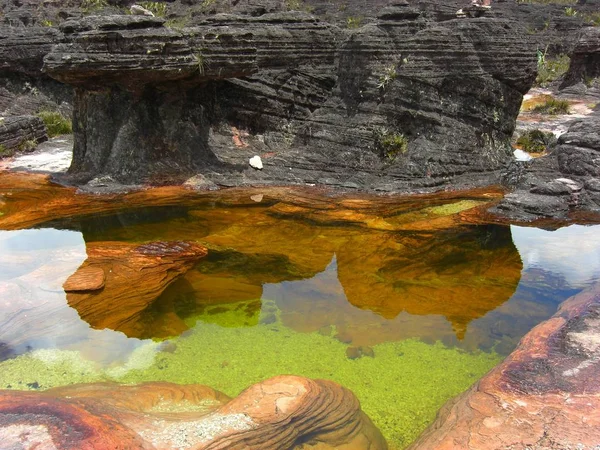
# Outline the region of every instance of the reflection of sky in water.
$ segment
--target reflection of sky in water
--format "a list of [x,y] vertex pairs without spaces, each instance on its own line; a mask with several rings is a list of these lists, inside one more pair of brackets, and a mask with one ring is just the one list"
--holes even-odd
[[0,349],[0,353],[22,353],[30,349],[59,347],[64,349],[75,348],[91,360],[106,361],[121,358],[139,345],[139,340],[126,338],[123,334],[108,330],[95,330],[82,320],[74,309],[68,307],[62,285],[87,257],[83,236],[78,232],[49,229],[30,229],[15,231],[0,231],[0,325],[0,343],[8,346]]
[[540,268],[563,276],[568,283],[573,287],[583,288],[589,285],[600,276],[600,226],[590,226],[572,225],[555,231],[551,231],[535,228],[511,226],[513,240],[521,256],[525,271],[534,268]]
[[[449,345],[460,345],[466,349],[491,348],[499,343],[505,347],[496,349],[502,353],[510,351],[526,331],[552,314],[558,303],[574,292],[572,288],[582,288],[592,283],[600,273],[600,227],[573,226],[555,231],[511,226],[512,236],[523,261],[523,277],[514,295],[492,311],[470,323],[464,340],[458,341],[449,321],[442,315],[414,316],[402,311],[395,318],[386,319],[366,309],[357,308],[348,302],[338,278],[338,268],[335,256],[325,271],[309,279],[264,285],[263,298],[276,301],[281,310],[284,323],[294,322],[294,328],[315,332],[321,319],[323,326],[332,325],[342,330],[345,325],[355,336],[376,337],[377,341],[394,340],[423,335],[432,340],[440,340]],[[54,347],[79,350],[85,358],[107,364],[122,361],[144,342],[112,330],[96,330],[80,319],[76,311],[68,306],[62,285],[87,257],[82,233],[49,229],[33,229],[18,231],[0,231],[0,325],[0,355],[20,354],[30,349]],[[311,306],[305,310],[298,308],[299,299]],[[567,281],[557,289],[556,279]]]

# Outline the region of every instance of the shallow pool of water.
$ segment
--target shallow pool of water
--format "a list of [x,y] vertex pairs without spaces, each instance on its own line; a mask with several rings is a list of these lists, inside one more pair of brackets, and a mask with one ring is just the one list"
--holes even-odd
[[[228,202],[221,199],[173,202],[167,206],[125,207],[93,214],[55,211],[29,229],[0,232],[0,388],[41,389],[72,383],[105,380],[128,382],[155,380],[206,384],[234,396],[250,384],[281,373],[332,379],[351,389],[394,448],[404,448],[431,422],[445,401],[465,390],[507,355],[527,331],[553,314],[560,302],[597,280],[600,270],[600,234],[597,227],[571,226],[557,231],[461,222],[456,215],[481,204],[480,200],[468,198],[446,200],[359,214],[347,209],[322,209],[322,204],[288,203],[262,196],[249,202]],[[119,290],[120,303],[107,316],[92,296],[64,292],[62,285],[86,260],[91,247],[102,248],[116,241],[134,244],[174,240],[200,243],[209,249],[209,255],[171,283],[151,302],[140,307],[136,283]],[[8,200],[4,212],[15,215]]]

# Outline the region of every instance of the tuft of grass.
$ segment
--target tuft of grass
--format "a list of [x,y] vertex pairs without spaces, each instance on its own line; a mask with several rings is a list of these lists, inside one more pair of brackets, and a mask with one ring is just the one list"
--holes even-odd
[[524,151],[528,153],[535,154],[545,153],[549,147],[556,139],[553,133],[543,131],[538,129],[534,129],[524,133],[517,139],[516,144]]
[[54,137],[60,135],[68,134],[72,134],[72,124],[70,120],[62,116],[59,112],[49,111],[42,111],[37,114],[43,121],[46,126],[48,135],[50,137]]
[[29,152],[33,150],[37,147],[38,143],[34,140],[24,140],[20,142],[18,146],[18,150],[21,152]]
[[39,23],[44,27],[53,27],[54,25],[54,23],[50,20],[44,19]]
[[379,81],[377,85],[378,89],[384,90],[389,84],[391,82],[397,77],[397,73],[396,66],[393,64],[387,67],[386,67],[383,73],[379,78]]
[[574,17],[578,15],[578,11],[575,8],[571,7],[566,7],[565,10],[565,15],[569,17]]
[[393,161],[401,154],[405,154],[408,148],[408,139],[401,133],[392,131],[385,128],[378,128],[373,131],[374,137],[374,143],[375,149],[380,156],[388,160]]
[[4,145],[0,144],[0,158],[13,156],[12,155],[15,153],[10,149],[7,149]]
[[81,7],[81,8],[87,12],[104,8],[108,6],[108,4],[106,0],[82,0]]
[[208,62],[207,64],[206,57],[201,53],[199,52],[194,55],[195,62],[196,62],[199,74],[202,76],[204,75],[207,67],[208,67]]
[[570,110],[570,105],[568,101],[564,100],[560,100],[555,98],[551,96],[547,96],[549,97],[542,103],[535,106],[531,111],[542,114],[552,115],[569,114]]
[[164,17],[167,11],[167,7],[166,3],[153,1],[144,1],[137,3],[142,7],[152,12],[155,16],[160,17]]
[[553,58],[546,58],[545,53],[538,52],[538,75],[535,83],[539,86],[545,86],[563,76],[568,70],[570,63],[570,59],[568,55],[563,54]]
[[361,24],[362,20],[362,18],[360,17],[348,17],[346,21],[347,25],[348,28],[351,29],[359,28]]
[[586,23],[590,25],[595,27],[600,26],[600,12],[593,12],[589,13],[583,13],[581,16]]

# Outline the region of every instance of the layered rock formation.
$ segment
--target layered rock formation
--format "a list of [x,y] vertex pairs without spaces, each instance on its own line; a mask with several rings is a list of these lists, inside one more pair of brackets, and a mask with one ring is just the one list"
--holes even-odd
[[569,69],[562,82],[561,89],[580,83],[592,84],[594,79],[600,77],[600,28],[596,27],[589,27],[583,31],[572,54]]
[[12,116],[5,119],[0,119],[0,156],[4,156],[18,150],[25,151],[32,150],[38,143],[46,141],[48,138],[44,124],[40,118],[35,116]]
[[67,303],[78,311],[81,318],[97,329],[108,328],[124,332],[128,336],[137,335],[137,318],[141,312],[157,299],[169,284],[182,275],[207,254],[206,248],[192,242],[156,242],[140,245],[116,242],[108,243],[91,243],[86,246],[88,258],[75,273],[68,278],[63,286],[67,294]]
[[[221,184],[304,182],[390,190],[412,187],[433,187],[451,183],[489,183],[510,157],[508,142],[521,99],[535,77],[534,51],[518,37],[521,31],[512,21],[488,19],[452,20],[437,25],[427,21],[418,10],[405,5],[383,13],[377,21],[354,31],[345,31],[303,13],[264,14],[256,18],[220,15],[197,20],[193,26],[179,30],[164,27],[161,19],[132,16],[91,17],[62,23],[63,41],[45,57],[44,70],[52,77],[77,87],[74,122],[75,146],[71,174],[79,182],[107,174],[121,181],[159,182],[199,172]],[[232,146],[229,124],[250,132],[243,149]],[[248,160],[254,153],[263,155],[264,170],[258,171],[248,167]]]
[[471,389],[443,408],[437,420],[410,449],[456,450],[515,449],[597,448],[600,432],[600,333],[600,287],[596,285],[564,302],[553,317],[535,328],[523,338],[518,348],[499,366],[494,369]]
[[560,136],[557,143],[546,156],[532,161],[519,176],[516,190],[507,196],[491,211],[514,220],[529,221],[542,218],[564,220],[579,212],[600,212],[600,166],[597,161],[600,150],[600,115],[595,114],[583,119],[574,121],[567,133]]
[[109,384],[95,384],[58,388],[39,393],[0,391],[0,437],[6,446],[66,449],[114,449],[118,448],[187,449],[301,449],[312,448],[354,450],[385,450],[387,446],[381,434],[361,410],[357,399],[351,392],[331,381],[313,380],[291,376],[279,376],[254,385],[232,400],[223,394],[208,387],[197,385],[182,386],[166,383],[149,383],[136,386],[121,386]]

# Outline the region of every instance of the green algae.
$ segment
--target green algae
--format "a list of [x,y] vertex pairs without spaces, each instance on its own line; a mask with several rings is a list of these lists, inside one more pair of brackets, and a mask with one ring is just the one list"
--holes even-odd
[[489,202],[478,200],[462,200],[457,202],[444,204],[443,205],[426,208],[424,211],[435,215],[442,216],[454,215],[460,212],[465,211]]
[[167,381],[184,384],[197,383],[208,385],[234,397],[251,384],[279,374],[295,374],[315,378],[332,379],[349,388],[360,400],[363,409],[380,429],[393,448],[405,448],[433,421],[439,408],[449,399],[462,392],[500,361],[498,354],[481,352],[469,353],[459,349],[446,347],[440,343],[430,344],[414,339],[384,343],[373,346],[374,357],[364,356],[355,360],[348,359],[345,354],[347,346],[334,338],[317,333],[299,333],[283,326],[275,313],[276,322],[268,324],[262,323],[252,327],[231,328],[200,322],[183,336],[170,341],[169,351],[160,351],[162,345],[150,341],[134,351],[127,362],[116,367],[100,368],[81,358],[77,352],[56,350],[37,351],[0,363],[0,386],[20,389],[35,388],[43,389],[73,383],[112,380],[127,383],[147,381]]

